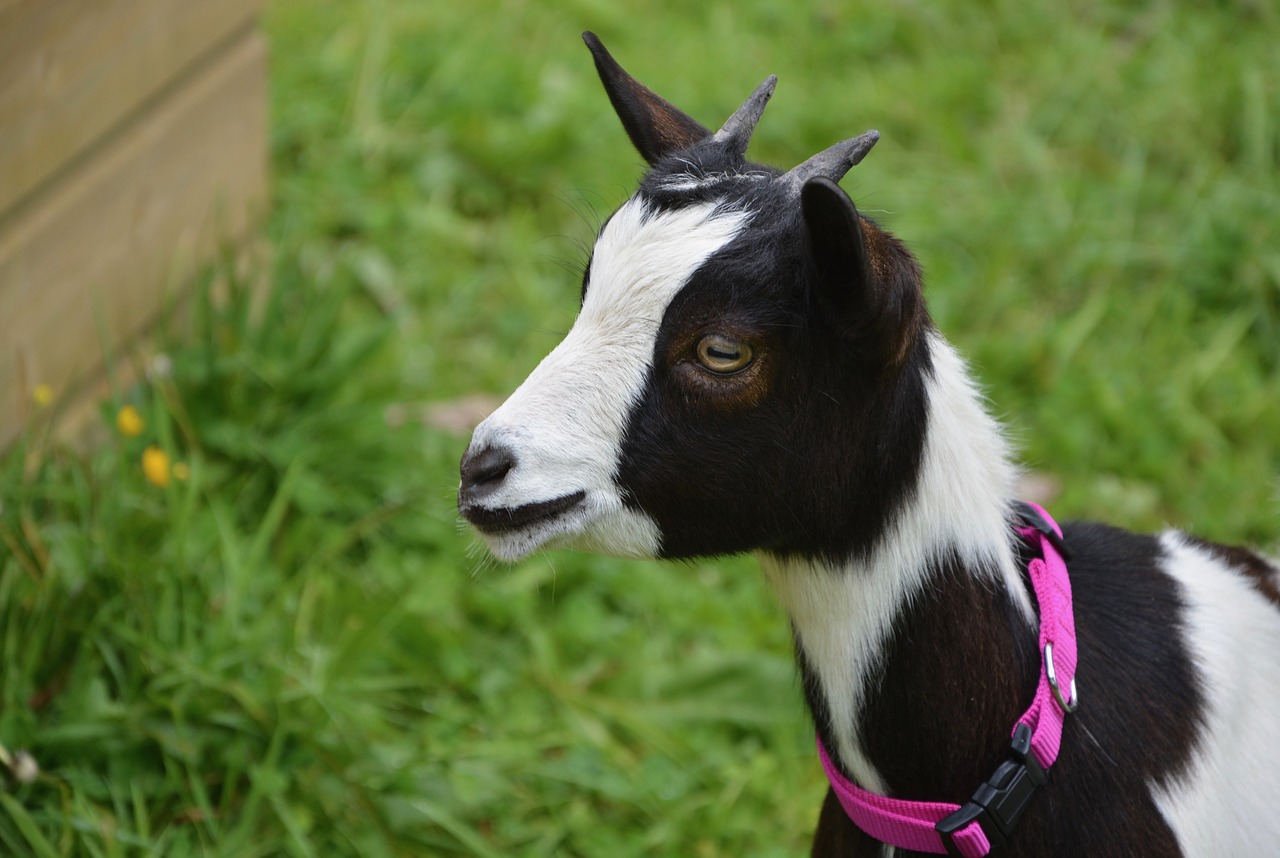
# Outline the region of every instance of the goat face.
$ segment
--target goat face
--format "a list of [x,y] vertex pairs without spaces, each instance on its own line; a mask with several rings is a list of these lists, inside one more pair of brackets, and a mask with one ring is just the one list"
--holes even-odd
[[869,549],[913,484],[923,443],[928,354],[918,268],[901,244],[860,215],[836,182],[876,142],[875,132],[838,145],[787,173],[745,161],[747,141],[774,87],[771,77],[715,135],[635,81],[587,34],[604,86],[634,144],[652,167],[638,190],[601,228],[588,268],[580,314],[571,331],[505,404],[478,427],[462,463],[458,507],[500,559],[517,559],[543,546],[566,545],[618,555],[675,557],[762,549],[785,554],[844,556]]

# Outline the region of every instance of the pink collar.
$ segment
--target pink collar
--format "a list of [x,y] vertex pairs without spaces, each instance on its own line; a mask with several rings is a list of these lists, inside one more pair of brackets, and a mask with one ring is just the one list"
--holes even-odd
[[[1018,502],[1015,509],[1023,525],[1017,532],[1043,555],[1030,561],[1029,573],[1040,611],[1039,645],[1043,657],[1039,686],[1032,704],[1013,726],[1012,755],[964,806],[943,802],[904,801],[870,793],[854,784],[836,768],[819,738],[818,751],[829,781],[847,815],[863,832],[889,845],[920,852],[980,858],[1007,839],[1035,789],[1044,784],[1059,751],[1065,714],[1075,711],[1078,701],[1075,684],[1077,652],[1070,583],[1065,560],[1069,557],[1060,528],[1042,507]],[[1069,699],[1063,696],[1061,688],[1070,689]]]

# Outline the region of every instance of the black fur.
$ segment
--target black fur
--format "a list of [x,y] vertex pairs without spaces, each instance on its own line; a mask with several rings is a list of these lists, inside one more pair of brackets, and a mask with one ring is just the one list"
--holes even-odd
[[[666,310],[643,397],[630,413],[617,480],[628,502],[660,523],[663,557],[732,553],[758,548],[834,559],[866,555],[875,545],[915,481],[924,437],[924,385],[931,358],[922,343],[928,320],[923,310],[918,265],[898,242],[859,213],[837,185],[817,189],[827,205],[809,217],[790,193],[773,181],[780,171],[751,163],[709,140],[660,160],[643,180],[638,194],[655,211],[716,201],[754,213],[749,228],[699,269]],[[766,394],[746,408],[688,382],[681,370],[700,334],[728,329],[754,345]],[[827,229],[825,217],[834,211],[862,229],[853,248],[840,232]],[[693,189],[669,190],[673,182],[689,176],[729,177]],[[868,324],[894,331],[871,347]],[[805,438],[802,450],[791,441]]]
[[[664,557],[732,553],[761,548],[783,555],[797,554],[834,559],[861,556],[873,549],[909,492],[919,468],[925,428],[925,378],[931,366],[927,348],[917,341],[892,372],[881,359],[869,360],[864,339],[848,334],[849,323],[823,310],[807,227],[794,206],[761,207],[747,234],[708,260],[670,304],[662,323],[644,393],[629,415],[617,479],[628,501],[659,523]],[[762,394],[747,407],[689,382],[682,366],[700,333],[727,329],[755,345]]]

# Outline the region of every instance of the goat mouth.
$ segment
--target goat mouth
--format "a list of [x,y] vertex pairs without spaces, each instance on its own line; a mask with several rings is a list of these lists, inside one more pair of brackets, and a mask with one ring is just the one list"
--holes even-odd
[[580,490],[559,497],[513,507],[486,508],[477,504],[469,504],[460,510],[463,516],[483,534],[493,536],[512,533],[554,520],[582,503],[587,495]]

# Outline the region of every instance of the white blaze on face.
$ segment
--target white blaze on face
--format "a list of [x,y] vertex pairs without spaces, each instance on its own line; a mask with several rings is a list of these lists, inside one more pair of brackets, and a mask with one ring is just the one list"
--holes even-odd
[[637,197],[622,206],[604,228],[595,246],[585,301],[571,331],[500,408],[475,430],[470,449],[504,445],[514,454],[516,464],[483,506],[490,509],[513,508],[559,498],[577,491],[586,492],[584,502],[558,518],[514,532],[483,536],[490,550],[501,559],[516,560],[545,545],[569,545],[603,553],[627,556],[654,556],[661,538],[656,524],[645,515],[625,508],[613,480],[629,413],[640,396],[653,357],[655,341],[668,305],[701,264],[740,233],[750,216],[745,212],[719,210],[713,202],[672,211],[650,209]]

